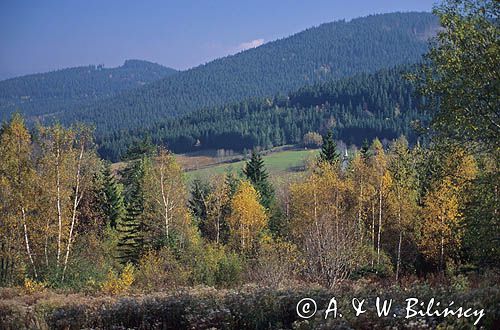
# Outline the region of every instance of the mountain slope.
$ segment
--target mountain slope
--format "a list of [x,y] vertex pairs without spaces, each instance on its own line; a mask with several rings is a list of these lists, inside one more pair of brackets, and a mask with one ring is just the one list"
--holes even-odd
[[102,135],[100,141],[100,154],[115,161],[137,140],[150,136],[154,143],[167,145],[169,149],[179,153],[205,149],[228,149],[240,151],[258,146],[268,148],[279,145],[300,143],[307,132],[319,132],[323,134],[329,129],[333,129],[337,138],[349,143],[361,144],[364,139],[381,138],[395,138],[403,134],[411,140],[415,137],[410,127],[413,120],[425,120],[425,115],[417,110],[420,99],[414,97],[414,90],[410,82],[404,79],[403,73],[413,70],[409,65],[388,69],[384,69],[372,74],[361,74],[351,77],[304,87],[286,96],[277,96],[273,98],[251,99],[220,107],[203,109],[156,124],[151,129],[118,132]]
[[180,115],[202,108],[216,106],[238,101],[250,97],[259,97],[289,92],[307,84],[350,76],[359,73],[370,72],[400,64],[418,62],[427,48],[427,38],[435,33],[438,27],[437,19],[429,13],[391,13],[356,19],[348,22],[342,21],[325,24],[309,29],[287,38],[268,43],[260,47],[229,56],[166,78],[139,89],[124,93],[75,112],[67,112],[61,117],[66,123],[81,120],[97,124],[99,134],[103,132],[116,132],[130,128],[132,133],[136,129],[148,128],[170,117]]
[[178,71],[154,63],[138,60],[127,60],[122,66],[114,68],[108,68],[93,65],[64,69],[46,73],[36,74],[0,81],[0,118],[5,118],[18,108],[27,116],[37,116],[62,112],[73,111],[78,107],[90,102],[113,96],[122,91],[133,89],[173,74]]

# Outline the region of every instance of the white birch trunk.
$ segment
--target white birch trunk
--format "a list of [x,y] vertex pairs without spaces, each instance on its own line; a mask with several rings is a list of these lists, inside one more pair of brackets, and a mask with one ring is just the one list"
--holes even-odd
[[84,146],[82,143],[78,160],[77,168],[76,181],[75,194],[73,204],[72,216],[71,221],[70,229],[66,248],[66,252],[63,271],[61,281],[64,281],[66,271],[71,247],[76,219],[77,209],[81,199],[82,194],[80,194],[81,165],[84,151]]
[[57,263],[56,261],[57,268],[59,268],[60,262],[61,249],[62,231],[62,216],[61,207],[60,184],[60,148],[58,145],[56,153],[56,201],[57,207],[58,225],[58,229],[57,252]]
[[24,207],[21,208],[24,233],[25,243],[26,249],[30,262],[32,265],[34,272],[35,279],[36,278],[38,278],[37,270],[34,261],[31,251],[29,241],[27,226],[26,220],[26,216]]

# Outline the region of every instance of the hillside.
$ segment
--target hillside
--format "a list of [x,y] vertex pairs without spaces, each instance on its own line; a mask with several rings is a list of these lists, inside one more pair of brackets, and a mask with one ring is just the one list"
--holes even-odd
[[0,81],[0,119],[8,117],[13,111],[20,110],[29,117],[73,111],[84,104],[116,95],[119,92],[136,88],[173,74],[178,71],[153,63],[140,60],[127,60],[123,65],[115,68],[106,68],[101,65],[93,65],[64,69],[46,73],[34,74]]
[[345,21],[339,21],[320,25],[283,39],[268,43],[262,46],[220,59],[160,80],[142,88],[131,91],[81,109],[75,112],[66,112],[60,117],[64,122],[69,123],[79,120],[94,123],[98,126],[98,134],[105,132],[112,134],[128,128],[132,134],[135,129],[150,128],[156,123],[164,121],[169,117],[182,115],[202,108],[218,106],[247,98],[269,96],[294,90],[306,85],[350,76],[360,73],[367,73],[400,64],[418,62],[427,48],[427,39],[435,33],[438,27],[437,19],[431,13],[392,13],[371,16]]
[[112,160],[118,160],[133,142],[146,137],[151,137],[154,143],[167,145],[169,149],[179,153],[210,149],[222,149],[240,151],[258,146],[265,148],[287,144],[296,144],[301,142],[304,134],[311,131],[323,134],[329,129],[333,129],[337,139],[360,145],[364,139],[381,138],[394,138],[404,134],[411,140],[415,137],[411,127],[412,120],[425,120],[425,114],[417,110],[420,100],[414,97],[414,90],[411,84],[403,77],[404,73],[412,70],[412,66],[399,66],[395,68],[381,70],[372,74],[361,74],[348,78],[321,83],[302,88],[285,96],[277,96],[269,98],[251,99],[218,107],[208,108],[177,117],[155,124],[151,129],[116,132],[99,136],[100,154]]

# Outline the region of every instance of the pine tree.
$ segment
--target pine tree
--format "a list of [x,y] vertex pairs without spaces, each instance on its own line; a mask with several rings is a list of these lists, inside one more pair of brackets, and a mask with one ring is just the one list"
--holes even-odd
[[337,145],[333,137],[333,133],[330,129],[327,134],[323,139],[323,143],[321,149],[320,156],[320,160],[324,162],[327,162],[333,165],[338,164],[340,164],[340,155],[337,150]]
[[[198,178],[193,180],[191,188],[191,194],[190,198],[188,202],[190,211],[199,223],[199,225],[202,226],[204,222],[207,218],[207,198],[211,191],[209,185],[205,182]],[[200,226],[200,230],[204,231],[203,230]]]
[[119,240],[117,245],[118,257],[121,262],[125,264],[129,262],[134,263],[138,262],[143,247],[142,226],[142,217],[144,210],[144,194],[143,190],[144,168],[145,159],[141,159],[132,162],[122,173],[125,187],[125,193],[126,213],[124,218],[118,223],[117,228],[119,234]]
[[268,174],[265,168],[263,160],[261,156],[255,149],[252,153],[251,158],[246,164],[243,172],[248,180],[251,182],[255,189],[259,192],[261,204],[268,210],[269,210],[274,202],[274,190],[268,180]]
[[362,141],[364,142],[363,143],[360,150],[362,156],[365,162],[369,157],[370,155],[370,145],[367,139],[366,139]]
[[104,182],[103,192],[104,196],[103,208],[105,213],[107,217],[107,223],[111,229],[116,229],[118,223],[122,220],[126,213],[124,201],[122,191],[123,190],[121,186],[115,179],[111,172],[111,168],[108,163],[103,170]]
[[264,162],[260,154],[256,150],[252,151],[250,160],[246,164],[243,172],[247,178],[252,184],[256,185],[267,180],[268,174],[264,166]]

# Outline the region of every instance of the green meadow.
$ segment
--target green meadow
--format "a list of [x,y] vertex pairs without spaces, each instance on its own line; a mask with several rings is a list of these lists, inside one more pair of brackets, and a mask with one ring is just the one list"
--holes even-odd
[[[271,177],[278,177],[284,174],[290,174],[303,171],[307,160],[314,158],[319,153],[319,149],[303,149],[301,150],[290,150],[273,152],[267,155],[263,156],[266,168]],[[186,173],[189,182],[195,178],[206,179],[216,175],[223,174],[229,171],[230,172],[239,173],[243,168],[246,161],[242,160],[237,162],[217,164],[203,168],[190,171]]]

